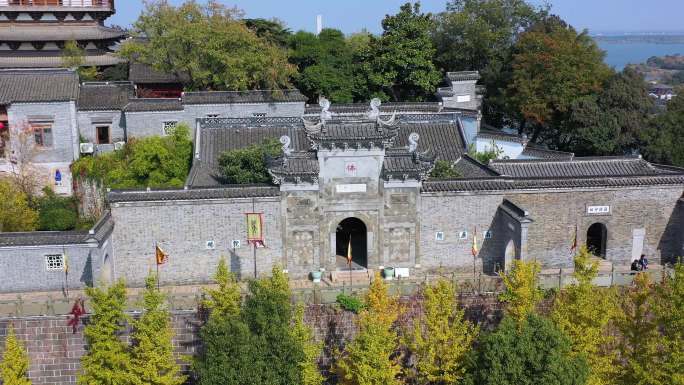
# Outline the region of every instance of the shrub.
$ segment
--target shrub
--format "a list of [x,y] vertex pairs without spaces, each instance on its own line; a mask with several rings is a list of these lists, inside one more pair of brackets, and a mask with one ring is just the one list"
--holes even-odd
[[280,145],[278,141],[272,138],[264,140],[261,144],[250,145],[252,146],[225,152],[219,157],[219,164],[221,173],[226,183],[233,184],[267,183],[271,180],[267,168],[267,158],[280,155]]
[[351,295],[347,295],[341,292],[336,298],[336,302],[345,310],[355,312],[353,313],[358,313],[363,310],[365,306],[363,302],[357,297]]
[[74,230],[79,223],[79,219],[76,200],[72,197],[61,197],[56,195],[49,187],[43,189],[44,195],[37,200],[37,207],[39,211],[39,225],[38,229],[42,231],[63,231]]
[[29,204],[27,195],[22,192],[12,183],[6,179],[0,179],[0,232],[25,231],[34,231],[38,222],[38,214]]
[[433,169],[430,175],[431,178],[442,179],[455,178],[461,176],[459,172],[454,169],[453,165],[449,162],[445,160],[437,160]]

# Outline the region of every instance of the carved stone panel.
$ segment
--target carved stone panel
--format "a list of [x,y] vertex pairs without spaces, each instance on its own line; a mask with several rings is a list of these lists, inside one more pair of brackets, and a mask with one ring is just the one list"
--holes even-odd
[[406,262],[410,262],[410,241],[411,237],[410,230],[406,228],[397,227],[389,230],[388,238],[389,256],[389,263]]
[[292,250],[292,261],[299,266],[309,266],[313,267],[314,259],[314,251],[313,232],[309,231],[296,231],[293,233]]

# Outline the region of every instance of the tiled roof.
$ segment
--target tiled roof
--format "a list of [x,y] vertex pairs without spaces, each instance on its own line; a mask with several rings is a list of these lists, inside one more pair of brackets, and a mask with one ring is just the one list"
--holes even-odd
[[447,72],[447,78],[452,81],[480,80],[480,76],[478,71],[462,71],[460,72]]
[[84,111],[109,110],[122,110],[128,104],[129,98],[134,95],[134,91],[132,83],[126,82],[114,82],[110,83],[86,83],[82,84],[78,101],[78,109]]
[[408,138],[410,134],[414,132],[419,135],[418,146],[418,151],[429,151],[439,159],[454,162],[458,160],[465,151],[465,144],[458,126],[457,122],[437,122],[401,122],[399,132],[395,141],[395,147],[408,147]]
[[69,70],[56,69],[54,70],[6,70],[0,71],[0,104],[8,104],[14,102],[42,102],[73,101],[77,100],[79,92],[79,80],[76,73]]
[[527,142],[527,139],[516,135],[507,133],[499,130],[491,129],[486,127],[482,127],[480,131],[478,132],[477,137],[478,138],[502,141],[514,142],[519,143],[523,143]]
[[181,75],[169,74],[157,71],[152,66],[141,63],[131,63],[129,67],[129,80],[137,84],[144,84],[185,83],[190,79],[185,75]]
[[405,149],[389,149],[385,154],[383,165],[382,175],[385,180],[399,180],[412,179],[421,181],[426,179],[429,173],[432,169],[434,165],[434,158],[425,154],[421,154],[417,152],[412,153]]
[[0,25],[0,41],[7,42],[58,42],[74,40],[78,41],[91,40],[117,40],[122,38],[126,35],[125,31],[96,24],[86,25],[73,25],[60,23],[50,24],[43,24],[37,25],[33,23],[18,24]]
[[[395,112],[400,113],[409,113],[413,112],[417,113],[434,112],[439,112],[443,109],[441,103],[437,102],[427,102],[423,103],[384,103],[380,105],[379,109],[382,114],[391,114]],[[331,113],[344,114],[364,114],[372,111],[368,103],[354,103],[352,104],[332,104],[329,110]],[[319,114],[321,111],[321,106],[314,104],[310,105],[306,104],[305,114]]]
[[574,153],[551,150],[536,144],[528,143],[521,154],[521,155],[533,158],[543,159],[566,160],[572,160],[574,157]]
[[280,184],[284,182],[294,182],[299,183],[303,181],[315,183],[318,179],[319,171],[319,164],[316,152],[310,151],[308,152],[293,152],[289,155],[280,157],[269,162],[269,172],[273,177],[275,183]]
[[288,89],[286,90],[261,90],[239,91],[215,91],[193,92],[184,92],[182,98],[184,104],[226,104],[249,103],[279,103],[304,102],[308,99],[298,90],[294,89]]
[[318,131],[314,132],[312,131],[308,132],[308,136],[312,141],[316,149],[329,149],[350,147],[351,148],[368,148],[371,146],[377,148],[386,148],[391,146],[397,133],[397,127],[384,125],[374,121],[357,121],[334,120],[330,121],[326,121]]
[[[58,68],[62,66],[63,60],[61,52],[57,51],[0,51],[0,68]],[[125,62],[125,60],[116,56],[112,52],[89,50],[84,54],[84,66],[106,66],[113,65]]]
[[170,98],[166,99],[162,98],[131,98],[123,110],[127,112],[142,112],[165,111],[180,111],[184,109],[179,98]]
[[513,202],[508,199],[504,199],[500,206],[502,210],[503,210],[513,217],[515,219],[522,222],[529,222],[533,221],[529,218],[529,212],[520,207],[519,205]]
[[0,247],[25,246],[67,245],[85,244],[96,241],[99,245],[110,234],[113,228],[113,224],[110,213],[108,211],[94,226],[91,230],[81,231],[40,231],[28,232],[6,233],[0,232]]
[[424,182],[421,191],[426,193],[447,192],[492,191],[524,190],[553,189],[598,188],[606,187],[610,188],[617,187],[635,187],[659,185],[684,185],[684,174],[677,175],[663,175],[628,177],[607,177],[603,178],[595,177],[573,178],[516,179],[503,177],[495,178],[471,178],[431,181]]
[[520,178],[544,178],[591,177],[634,176],[668,174],[673,174],[677,171],[668,170],[654,166],[640,157],[594,157],[590,158],[574,158],[568,161],[560,160],[494,160],[488,165],[502,175]]
[[277,197],[280,193],[278,187],[266,185],[225,185],[220,188],[177,189],[173,190],[132,190],[128,191],[120,190],[113,190],[107,194],[107,199],[110,203],[127,202],[158,201],[192,200],[199,199],[221,199],[263,197]]
[[498,176],[499,174],[493,170],[483,164],[472,158],[466,153],[458,160],[454,164],[454,169],[459,172],[461,176],[466,178],[487,177]]

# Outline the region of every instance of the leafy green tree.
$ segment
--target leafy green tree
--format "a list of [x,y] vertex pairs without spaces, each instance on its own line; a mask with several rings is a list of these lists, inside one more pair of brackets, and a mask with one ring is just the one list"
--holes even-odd
[[503,155],[504,151],[492,141],[490,146],[486,150],[482,151],[477,151],[476,147],[473,145],[470,146],[468,153],[469,156],[484,164],[488,164],[492,160],[499,159]]
[[[650,126],[642,133],[641,138],[645,157],[651,161],[672,164],[678,166],[684,166],[684,144],[680,139],[684,134],[684,97],[676,97],[667,103],[666,111],[655,118]],[[684,89],[680,94],[684,94]]]
[[506,314],[516,321],[521,322],[525,321],[529,315],[534,314],[537,305],[542,298],[542,293],[538,286],[538,275],[540,271],[540,265],[535,261],[524,261],[515,259],[513,262],[510,271],[506,274],[500,273],[506,290],[500,295],[500,300],[507,303],[506,308]]
[[62,51],[62,67],[67,68],[77,68],[83,66],[85,63],[85,57],[84,59],[85,51],[76,43],[78,42],[72,40],[66,42]]
[[615,383],[616,369],[616,359],[615,340],[613,336],[611,327],[619,314],[616,293],[614,289],[602,289],[593,285],[593,280],[598,276],[598,262],[592,260],[586,246],[582,246],[574,261],[575,271],[573,275],[577,282],[563,289],[556,297],[551,317],[557,327],[572,340],[572,350],[576,355],[586,357],[590,370],[586,385],[609,385]]
[[26,194],[22,192],[8,179],[0,178],[0,232],[32,231],[36,229],[38,224],[38,213],[30,207]]
[[83,385],[133,384],[136,378],[132,370],[131,356],[127,345],[120,337],[124,330],[128,318],[125,314],[126,294],[125,283],[121,280],[106,288],[94,287],[85,288],[89,299],[89,303],[92,313],[84,330],[84,334],[88,349],[81,359],[82,370],[77,379],[78,384]]
[[29,358],[23,343],[17,338],[13,327],[10,325],[7,330],[7,334],[5,340],[5,345],[0,364],[0,379],[4,385],[31,385],[31,381],[28,377],[29,365]]
[[278,47],[286,47],[289,39],[291,35],[291,31],[287,28],[285,26],[283,22],[277,19],[271,19],[271,20],[260,18],[255,18],[251,19],[243,19],[245,25],[259,37]]
[[294,317],[294,323],[291,330],[293,337],[297,344],[302,347],[304,354],[304,359],[299,364],[302,380],[301,385],[320,385],[324,383],[324,378],[318,367],[317,362],[322,350],[322,344],[314,341],[313,332],[304,322],[304,309],[303,305],[299,305],[295,310]]
[[367,60],[363,65],[367,73],[368,81],[371,88],[378,96],[395,101],[425,100],[432,97],[442,76],[433,63],[435,49],[430,36],[430,31],[432,27],[432,19],[430,14],[423,14],[420,10],[420,3],[402,5],[399,12],[395,15],[388,15],[382,20],[383,33],[379,38],[371,37]]
[[514,47],[511,65],[511,79],[507,89],[507,97],[510,104],[510,109],[520,114],[523,123],[522,131],[531,133],[531,141],[535,142],[540,138],[556,145],[562,144],[565,139],[565,132],[558,132],[561,123],[566,121],[573,102],[581,97],[593,94],[600,91],[604,82],[612,72],[603,61],[604,54],[586,31],[580,33],[556,16],[551,16],[537,23],[520,35]]
[[338,361],[334,370],[338,377],[339,383],[343,385],[383,385],[400,384],[401,382],[397,377],[402,369],[393,356],[398,346],[398,336],[393,326],[399,315],[397,299],[389,295],[386,284],[377,272],[370,286],[366,299],[366,308],[361,311],[358,321],[359,330],[357,336],[345,347],[345,355]]
[[443,160],[436,160],[434,167],[430,174],[430,178],[440,179],[444,179],[460,177],[460,174],[449,161]]
[[234,317],[239,315],[241,303],[241,295],[240,288],[233,274],[229,270],[225,258],[221,257],[218,264],[214,279],[219,286],[215,289],[206,289],[205,292],[209,297],[209,299],[204,300],[203,304],[207,309],[211,310],[211,317]]
[[167,136],[154,136],[136,140],[130,140],[122,150],[94,157],[82,157],[71,165],[72,173],[80,177],[102,181],[105,186],[114,188],[153,187],[182,187],[189,172],[192,159],[192,143],[189,136],[189,127],[182,123],[171,129]]
[[353,70],[353,52],[342,32],[334,29],[323,29],[319,35],[308,32],[301,31],[292,36],[290,40],[290,61],[298,67],[299,72],[295,77],[295,85],[314,102],[320,96],[324,96],[335,103],[347,103],[353,100],[354,75]]
[[75,229],[78,223],[78,211],[76,198],[70,197],[61,197],[56,195],[52,189],[48,187],[43,189],[44,196],[37,198],[37,204],[39,215],[39,230],[46,231],[65,231]]
[[652,314],[654,298],[653,286],[647,273],[636,274],[633,284],[621,301],[621,316],[617,323],[617,327],[620,332],[619,350],[620,354],[620,364],[617,383],[621,385],[633,385],[637,384],[650,385],[664,385],[670,383],[666,381],[662,364],[659,360],[660,342],[661,337],[658,331],[658,325]]
[[227,8],[214,0],[204,4],[194,1],[187,1],[177,7],[164,0],[153,0],[146,3],[146,7],[133,26],[133,35],[142,39],[130,39],[122,45],[121,55],[129,59],[148,64],[161,72],[187,76],[189,80],[185,87],[194,90],[223,90],[278,89],[290,86],[289,79],[294,73],[294,69],[287,61],[286,52],[265,38],[261,38],[242,21],[237,10]]
[[604,87],[598,94],[583,97],[572,103],[568,124],[568,133],[565,143],[557,144],[562,148],[569,149],[580,155],[620,155],[636,148],[641,131],[647,129],[654,109],[654,104],[648,93],[643,77],[633,69],[627,68],[623,72],[615,74],[608,79]]
[[662,283],[657,287],[653,309],[654,316],[662,332],[661,342],[664,346],[661,351],[662,357],[659,364],[664,372],[665,383],[676,385],[684,385],[684,265],[680,262],[675,265],[673,274],[665,277]]
[[482,77],[481,83],[486,87],[487,98],[484,99],[483,111],[485,120],[495,126],[501,126],[507,123],[509,112],[505,103],[505,97],[502,93],[510,79],[506,68],[511,59],[512,47],[521,32],[548,15],[548,7],[535,7],[523,0],[452,0],[447,3],[446,11],[436,15],[432,36],[436,49],[435,64],[444,71],[464,71],[479,70]]
[[530,313],[523,323],[509,316],[505,317],[496,331],[483,336],[479,342],[479,346],[473,360],[475,365],[472,372],[474,383],[480,385],[585,385],[589,369],[584,357],[572,353],[571,341],[548,319]]
[[433,285],[429,285],[424,288],[424,313],[420,319],[415,321],[412,330],[407,331],[407,340],[406,344],[415,361],[415,373],[409,372],[407,377],[415,377],[417,384],[429,384],[442,385],[459,383],[465,379],[468,360],[468,356],[478,332],[478,328],[470,322],[464,319],[464,310],[458,307],[456,300],[456,291],[452,282],[442,278]]
[[219,165],[222,176],[226,183],[233,184],[268,183],[271,179],[268,172],[267,163],[267,158],[277,156],[281,154],[280,143],[274,139],[266,139],[261,143],[238,149],[227,151],[220,155],[219,160]]
[[143,311],[139,319],[133,321],[131,360],[132,370],[134,377],[134,385],[180,385],[184,383],[186,378],[180,374],[180,368],[173,354],[171,318],[164,296],[157,287],[157,276],[150,275],[146,278],[142,304]]

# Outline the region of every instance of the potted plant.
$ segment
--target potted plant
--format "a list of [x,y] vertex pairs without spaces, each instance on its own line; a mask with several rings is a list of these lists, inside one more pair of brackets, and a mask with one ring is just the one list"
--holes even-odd
[[386,280],[392,280],[394,276],[394,268],[392,267],[384,267],[383,270],[383,275]]
[[322,276],[323,272],[322,269],[320,270],[311,272],[312,281],[315,283],[320,283],[321,281]]

